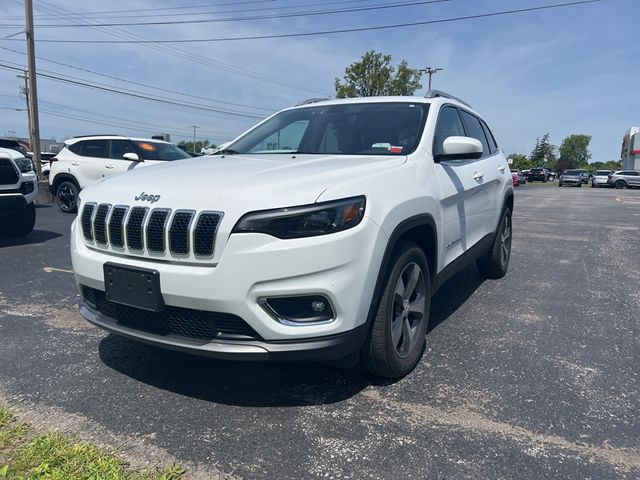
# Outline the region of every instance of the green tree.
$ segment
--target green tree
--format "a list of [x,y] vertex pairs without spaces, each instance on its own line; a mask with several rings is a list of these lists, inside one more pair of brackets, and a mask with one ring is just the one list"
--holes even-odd
[[557,156],[556,158],[557,147],[549,142],[549,133],[545,133],[542,137],[538,137],[534,148],[529,157],[532,167],[546,167],[555,170],[557,167]]
[[513,153],[506,158],[512,160],[511,167],[515,169],[526,170],[532,167],[531,163],[527,156],[523,154]]
[[211,147],[215,149],[216,145],[205,139],[206,140],[197,140],[195,143],[195,150],[193,141],[180,141],[177,146],[187,152],[193,152],[200,153],[203,148]]
[[391,66],[391,55],[381,53],[372,50],[365,53],[360,60],[353,63],[345,69],[345,73],[343,77],[344,83],[338,78],[335,79],[336,98],[362,97],[388,95],[412,95],[423,86],[420,83],[420,72],[416,69],[409,67],[406,61],[402,60],[397,67]]
[[560,164],[563,169],[580,167],[584,168],[588,166],[588,163],[591,158],[591,154],[589,151],[589,144],[592,137],[590,135],[578,134],[572,134],[565,138],[562,143],[559,150],[560,154]]

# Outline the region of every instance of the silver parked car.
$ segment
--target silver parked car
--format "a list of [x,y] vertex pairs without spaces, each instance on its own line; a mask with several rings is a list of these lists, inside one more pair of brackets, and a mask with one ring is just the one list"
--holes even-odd
[[594,189],[596,187],[607,186],[612,186],[608,184],[608,176],[614,172],[611,170],[597,170],[591,178],[591,185]]
[[565,170],[561,175],[559,179],[559,187],[571,185],[581,187],[583,182],[582,181],[582,170],[577,170]]
[[609,175],[607,182],[608,184],[613,186],[617,189],[631,188],[633,187],[640,188],[640,171],[636,170],[618,170]]

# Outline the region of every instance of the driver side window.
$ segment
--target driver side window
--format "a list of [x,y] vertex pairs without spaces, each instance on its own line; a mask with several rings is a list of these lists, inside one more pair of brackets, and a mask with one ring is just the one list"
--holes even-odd
[[445,106],[440,110],[434,136],[434,146],[433,150],[434,156],[443,153],[443,143],[445,139],[451,136],[466,136],[466,134],[457,108],[450,106]]

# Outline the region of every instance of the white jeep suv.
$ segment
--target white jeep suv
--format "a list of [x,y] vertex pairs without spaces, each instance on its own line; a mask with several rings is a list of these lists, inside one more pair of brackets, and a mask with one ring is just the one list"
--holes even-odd
[[37,196],[37,178],[32,166],[31,160],[16,150],[5,148],[0,148],[0,236],[11,237],[17,237],[26,235],[32,231],[36,218],[35,200]]
[[50,171],[48,176],[50,192],[56,197],[57,203],[61,211],[71,213],[77,211],[77,199],[79,191],[83,188],[105,177],[127,172],[137,167],[154,165],[173,160],[191,158],[191,156],[171,143],[155,139],[135,138],[113,135],[94,135],[77,137],[65,141],[64,147],[54,158],[50,159]]
[[470,106],[442,92],[432,92],[426,97],[377,97],[315,102],[283,110],[258,124],[222,149],[215,159],[204,157],[138,170],[82,190],[80,211],[72,226],[71,254],[75,278],[83,298],[81,314],[91,323],[116,334],[163,347],[228,359],[310,359],[363,365],[376,374],[396,379],[406,374],[419,362],[425,343],[431,296],[451,276],[474,260],[483,274],[494,279],[505,275],[510,258],[513,191],[510,169],[485,122]]

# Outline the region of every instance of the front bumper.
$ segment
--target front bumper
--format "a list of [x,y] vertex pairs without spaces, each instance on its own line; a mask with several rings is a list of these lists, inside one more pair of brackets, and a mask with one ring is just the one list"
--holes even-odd
[[329,361],[341,359],[360,348],[363,344],[367,334],[366,324],[349,331],[334,335],[301,340],[279,341],[245,341],[217,340],[204,344],[181,337],[166,337],[145,332],[119,325],[112,319],[101,314],[86,304],[80,307],[80,313],[89,322],[109,332],[149,344],[174,350],[222,359],[253,361],[273,360],[320,361]]
[[561,177],[560,182],[563,185],[573,185],[578,186],[582,183],[581,179],[577,178],[566,178],[568,179],[562,178]]
[[[149,336],[148,332],[122,327],[85,304],[81,311],[87,320],[109,331],[172,348],[210,354],[272,356],[284,350],[293,352],[310,342],[314,344],[311,350],[322,350],[326,347],[322,342],[336,336],[352,336],[366,321],[387,237],[375,223],[365,217],[358,227],[334,234],[300,239],[282,240],[263,234],[253,233],[233,234],[228,238],[218,264],[192,264],[141,257],[121,256],[87,247],[76,220],[71,226],[71,256],[76,283],[101,291],[105,291],[103,265],[109,262],[140,268],[153,269],[159,272],[161,294],[167,306],[234,315],[240,318],[259,334],[262,342],[249,341],[222,343],[215,341],[199,346],[179,339]],[[334,321],[320,323],[288,325],[277,320],[261,306],[261,299],[297,295],[322,295],[328,298],[335,313]],[[354,341],[331,340],[329,344],[339,343],[338,352],[342,354],[345,346],[353,347]]]

